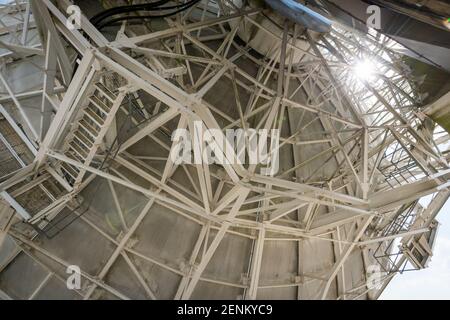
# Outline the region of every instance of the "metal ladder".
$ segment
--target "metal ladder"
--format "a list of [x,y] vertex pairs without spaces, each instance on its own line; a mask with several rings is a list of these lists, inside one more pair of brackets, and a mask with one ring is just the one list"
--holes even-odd
[[[64,155],[87,166],[90,165],[102,142],[114,118],[117,111],[121,105],[125,95],[124,91],[120,91],[117,96],[113,93],[101,83],[96,83],[94,92],[88,99],[87,106],[82,110],[82,114],[77,123],[71,137],[66,145]],[[75,189],[79,186],[86,172],[86,170],[61,161],[60,169],[67,182]]]
[[[94,91],[86,100],[86,104],[76,119],[71,133],[67,135],[67,141],[62,149],[65,156],[86,166],[91,164],[117,112],[121,105],[127,91],[120,89],[117,95],[112,92],[100,82],[94,85]],[[41,225],[43,220],[53,220],[47,218],[58,214],[76,194],[87,171],[86,170],[62,161],[61,161],[54,167],[57,174],[50,179],[56,179],[61,185],[61,180],[72,188],[72,191],[61,196],[56,199],[50,205],[33,216],[28,222],[32,224]]]

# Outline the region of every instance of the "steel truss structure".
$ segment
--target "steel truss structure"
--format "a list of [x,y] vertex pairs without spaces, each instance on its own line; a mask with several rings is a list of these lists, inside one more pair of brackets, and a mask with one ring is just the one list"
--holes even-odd
[[[102,34],[82,14],[81,29],[68,28],[67,0],[18,0],[0,7],[2,69],[0,78],[4,91],[0,97],[1,125],[15,134],[9,139],[1,128],[2,150],[18,163],[3,173],[0,189],[3,202],[0,244],[8,238],[15,242],[14,250],[0,263],[0,272],[5,272],[23,252],[44,268],[47,274],[28,297],[35,298],[52,279],[65,282],[61,269],[74,263],[54,253],[46,241],[54,241],[79,220],[114,248],[95,275],[83,269],[81,274],[87,285],[76,293],[84,299],[112,296],[121,299],[134,298],[107,280],[119,258],[124,260],[148,299],[166,298],[142,271],[135,259],[154,265],[177,279],[172,299],[212,298],[204,283],[232,289],[234,293],[223,297],[248,299],[265,298],[376,299],[394,276],[412,264],[416,268],[425,267],[431,252],[421,250],[421,256],[411,263],[411,248],[432,246],[436,215],[450,195],[447,149],[448,134],[421,112],[422,98],[416,94],[416,82],[393,40],[375,32],[363,34],[336,23],[329,34],[318,34],[291,23],[269,10],[251,5],[241,7],[231,0],[203,0],[176,15],[135,25],[122,22]],[[174,129],[192,129],[194,121],[200,121],[206,129],[219,129],[224,136],[213,138],[223,142],[226,129],[280,129],[280,171],[272,177],[259,174],[259,166],[234,164],[212,165],[174,164],[168,154],[177,145],[169,139]],[[198,226],[188,259],[178,266],[134,248],[135,235],[156,206]],[[218,250],[230,236],[245,239],[250,245],[242,255],[242,273],[234,280],[205,274],[214,259],[220,259]],[[110,192],[118,214],[120,234],[113,236],[87,214],[101,189]],[[39,83],[19,93],[7,72],[19,63],[39,74]],[[121,206],[121,193],[124,189],[145,199],[131,222]],[[369,59],[376,68],[375,74],[368,77],[356,74],[355,65]],[[293,260],[288,277],[278,277],[277,263],[277,259]],[[379,265],[382,271],[376,287],[369,286],[370,265]],[[29,98],[39,102],[39,109],[31,113],[24,104]],[[430,205],[422,206],[418,200],[431,195]],[[114,2],[102,1],[106,8]],[[393,242],[403,244],[398,251]],[[225,265],[222,273],[232,272]]]

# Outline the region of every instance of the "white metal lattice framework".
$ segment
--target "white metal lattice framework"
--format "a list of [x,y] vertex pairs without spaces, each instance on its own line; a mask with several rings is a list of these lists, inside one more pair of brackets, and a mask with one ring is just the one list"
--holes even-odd
[[[83,16],[80,31],[66,28],[68,0],[33,0],[2,5],[1,32],[9,37],[1,42],[3,64],[26,62],[43,74],[41,88],[16,93],[1,72],[0,79],[6,91],[0,98],[1,103],[11,107],[0,111],[35,156],[32,163],[22,163],[23,168],[1,183],[1,196],[21,219],[45,231],[65,208],[76,206],[78,193],[97,176],[108,180],[117,204],[113,182],[147,196],[148,201],[132,225],[128,227],[122,216],[123,232],[121,238],[113,239],[88,220],[89,225],[116,246],[114,251],[98,275],[82,274],[93,285],[81,295],[88,300],[98,286],[120,298],[129,298],[103,281],[119,256],[124,258],[150,298],[157,298],[129,257],[136,255],[182,277],[175,298],[190,299],[200,280],[242,288],[244,298],[255,299],[262,288],[270,290],[271,286],[259,283],[265,241],[297,241],[300,258],[304,239],[333,244],[335,260],[317,275],[299,271],[300,276],[319,283],[309,298],[375,298],[385,289],[370,290],[364,273],[362,283],[348,287],[343,266],[353,251],[360,250],[367,265],[374,259],[367,250],[379,247],[392,253],[391,241],[398,238],[407,245],[430,232],[434,218],[450,194],[447,188],[450,172],[443,148],[449,136],[420,113],[421,101],[415,90],[415,82],[392,40],[376,33],[362,34],[337,24],[327,35],[319,35],[286,21],[262,8],[238,7],[230,0],[201,1],[188,10],[164,19],[162,27],[122,25],[114,41],[109,41]],[[273,177],[258,174],[257,166],[227,165],[174,165],[168,155],[173,145],[158,138],[155,131],[169,132],[176,128],[192,128],[194,121],[200,121],[208,129],[253,128],[280,129],[281,171]],[[202,225],[187,271],[178,270],[132,249],[128,243],[155,202]],[[248,281],[242,284],[231,284],[205,278],[203,273],[225,235],[230,233],[252,238],[253,245],[249,259]],[[11,222],[4,228],[31,257],[34,250],[65,266],[70,265],[33,241],[37,233],[24,233]],[[146,163],[144,158],[130,150],[146,138],[165,149],[163,170],[159,171]],[[393,263],[388,254],[377,259],[385,271],[381,280],[384,287],[409,261],[403,251]],[[121,113],[127,115],[137,127],[118,144],[113,141],[118,131]],[[32,97],[42,97],[38,125],[24,109],[20,101]],[[231,83],[226,108],[212,98],[220,83]],[[354,68],[368,60],[377,70],[368,77],[358,75]],[[183,170],[190,180],[180,184],[172,177],[177,170]],[[145,121],[130,113],[126,106],[131,99]],[[434,200],[424,209],[416,200],[431,194]],[[151,188],[124,175],[123,169],[142,178]],[[29,194],[43,193],[39,203],[27,201]],[[299,287],[298,298],[305,298],[300,292],[301,282],[296,280],[290,285]],[[336,297],[328,292],[335,282],[338,289]],[[31,33],[42,41],[35,44],[29,39]],[[207,239],[211,228],[217,231],[211,241]]]

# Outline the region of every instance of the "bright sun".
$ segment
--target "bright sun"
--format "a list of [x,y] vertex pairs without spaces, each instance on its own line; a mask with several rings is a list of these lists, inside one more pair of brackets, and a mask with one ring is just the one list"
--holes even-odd
[[359,78],[363,80],[367,80],[371,79],[374,75],[376,70],[375,65],[372,61],[368,60],[359,60],[353,67],[353,73]]

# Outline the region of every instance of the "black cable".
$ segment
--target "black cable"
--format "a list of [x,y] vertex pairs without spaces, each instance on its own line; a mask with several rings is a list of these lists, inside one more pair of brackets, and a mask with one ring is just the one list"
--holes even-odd
[[[179,9],[172,12],[166,14],[156,15],[152,15],[132,16],[128,16],[116,18],[112,19],[96,26],[100,30],[107,26],[108,26],[121,21],[136,20],[140,20],[156,18],[162,18],[171,16],[186,10],[194,5],[200,1],[201,0],[191,0],[191,1],[181,6],[179,6]],[[166,8],[170,8],[168,7],[164,7]],[[159,9],[165,9],[161,8]]]
[[[152,3],[117,7],[103,11],[99,13],[90,19],[91,23],[100,30],[108,25],[121,21],[126,20],[142,20],[152,18],[161,18],[170,16],[176,14],[185,10],[201,0],[192,0],[189,2],[178,5],[164,7],[160,7],[171,0],[160,0]],[[99,26],[100,22],[111,16],[118,14],[129,12],[146,11],[159,10],[157,11],[165,10],[173,8],[179,8],[179,10],[166,14],[162,15],[140,16],[133,16],[113,19]],[[75,63],[72,76],[74,76],[79,65]]]
[[115,7],[101,12],[92,17],[90,20],[94,25],[98,24],[100,21],[110,16],[122,13],[130,12],[135,11],[141,11],[145,10],[149,11],[153,8],[158,7],[165,4],[169,2],[171,0],[159,0],[159,1],[151,3],[134,5]]
[[104,20],[114,15],[140,11],[159,11],[176,9],[180,9],[185,7],[194,1],[177,5],[163,6],[165,4],[169,2],[169,0],[163,0],[148,4],[143,4],[126,6],[116,7],[102,12],[98,14],[90,19],[91,23],[97,26]]

